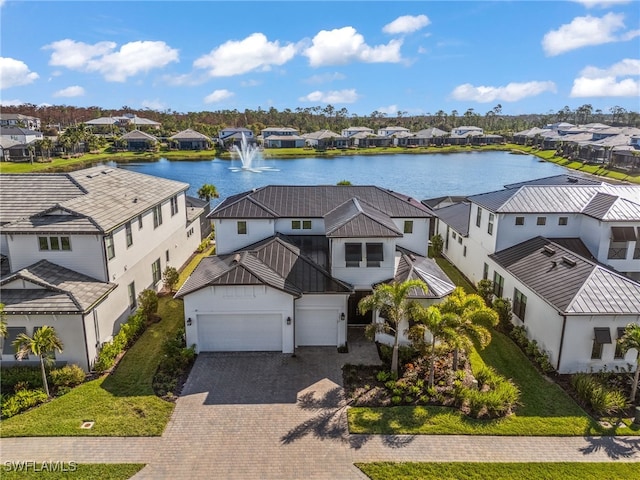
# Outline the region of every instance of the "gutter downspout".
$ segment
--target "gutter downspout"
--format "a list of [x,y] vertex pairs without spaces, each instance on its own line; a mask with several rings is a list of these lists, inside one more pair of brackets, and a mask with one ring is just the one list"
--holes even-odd
[[564,341],[565,332],[567,319],[567,316],[563,314],[559,313],[563,318],[563,322],[561,334],[560,345],[557,364],[556,370],[559,371],[562,354]]

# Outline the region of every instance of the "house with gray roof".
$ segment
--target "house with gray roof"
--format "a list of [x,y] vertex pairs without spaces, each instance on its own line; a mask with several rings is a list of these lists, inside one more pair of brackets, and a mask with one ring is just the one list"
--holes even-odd
[[186,129],[170,137],[169,140],[180,150],[203,150],[210,149],[211,139],[205,135],[191,129]]
[[136,128],[144,127],[154,129],[160,129],[161,123],[132,114],[124,114],[124,115],[104,117],[101,117],[84,122],[87,125],[97,127],[122,127],[133,126]]
[[37,117],[30,116],[17,113],[12,113],[0,112],[0,126],[5,127],[21,127],[26,128],[32,130],[40,130],[41,126],[41,119]]
[[158,139],[154,136],[140,130],[133,130],[121,136],[117,141],[129,151],[145,151],[153,148],[158,144]]
[[304,134],[301,135],[305,140],[305,144],[308,146],[321,149],[326,148],[347,148],[351,143],[348,138],[344,137],[337,133],[330,130],[326,129]]
[[[612,348],[604,348],[605,357],[589,358],[590,349],[562,346],[560,337],[553,339],[546,335],[559,334],[548,323],[564,315],[586,315],[579,320],[592,327],[618,329],[626,321],[638,321],[640,303],[627,301],[637,290],[640,277],[640,185],[614,185],[575,175],[560,175],[506,186],[503,190],[470,196],[461,202],[434,211],[438,217],[437,230],[444,240],[443,253],[474,283],[482,279],[492,280],[496,296],[511,298],[515,323],[525,326],[530,337],[542,344],[553,357],[556,367],[576,371],[586,368],[601,368],[617,359]],[[555,256],[546,250],[552,262],[541,258],[544,248],[538,243],[552,241],[554,245],[546,249],[564,253]],[[571,295],[564,304],[553,297],[572,285]],[[589,307],[581,311],[575,310],[586,303],[585,292],[593,296]],[[575,348],[579,349],[563,360],[560,352]],[[576,275],[583,268],[594,275]],[[615,297],[624,290],[628,292],[621,300]],[[599,310],[595,304],[608,304]],[[604,283],[592,283],[596,277]],[[557,290],[547,290],[553,284]],[[569,300],[578,302],[569,306]]]
[[270,127],[262,130],[262,137],[264,148],[300,148],[305,146],[305,139],[299,135],[299,131],[295,129],[287,127]]
[[[216,233],[217,256],[202,262],[176,295],[184,300],[187,342],[196,345],[197,351],[262,350],[292,353],[299,346],[342,346],[347,340],[348,325],[384,321],[378,314],[361,315],[357,310],[358,301],[371,292],[376,283],[420,277],[429,285],[429,294],[418,299],[423,303],[434,303],[452,292],[455,286],[427,255],[428,233],[433,214],[430,209],[411,197],[373,186],[267,186],[229,197],[220,203],[210,214]],[[383,335],[378,335],[379,341],[390,341]]]
[[[90,369],[102,344],[112,338],[122,323],[135,311],[138,293],[147,288],[157,290],[162,287],[161,276],[167,266],[182,267],[201,242],[201,221],[207,209],[197,202],[187,206],[185,193],[190,185],[121,169],[99,166],[67,173],[6,174],[0,176],[0,252],[3,262],[0,292],[11,334],[28,333],[44,325],[54,326],[66,347],[57,359],[64,362],[76,363],[86,370]],[[8,338],[2,347],[2,362],[13,360],[12,347]]]

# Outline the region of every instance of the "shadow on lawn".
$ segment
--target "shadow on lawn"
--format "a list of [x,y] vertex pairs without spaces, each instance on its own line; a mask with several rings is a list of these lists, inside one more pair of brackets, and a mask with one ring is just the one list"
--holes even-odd
[[[309,391],[299,396],[298,401],[298,408],[311,411],[318,411],[315,415],[297,425],[281,437],[281,442],[286,445],[301,439],[308,435],[312,435],[319,440],[331,440],[346,444],[351,448],[357,450],[374,437],[368,434],[349,434],[346,410],[349,403],[345,399],[343,389],[338,387],[319,394],[315,391]],[[407,435],[381,435],[382,443],[390,448],[402,448],[410,444],[415,436]]]

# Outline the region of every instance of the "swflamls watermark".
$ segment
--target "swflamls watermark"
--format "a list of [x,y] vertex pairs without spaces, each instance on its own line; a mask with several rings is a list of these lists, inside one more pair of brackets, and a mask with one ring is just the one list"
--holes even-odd
[[6,461],[2,463],[4,472],[63,472],[61,473],[69,472],[73,472],[77,471],[78,466],[77,462],[47,461],[38,462],[34,461]]

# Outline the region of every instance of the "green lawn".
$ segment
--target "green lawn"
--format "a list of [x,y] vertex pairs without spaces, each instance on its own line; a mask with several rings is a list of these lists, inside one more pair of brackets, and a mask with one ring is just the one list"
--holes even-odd
[[472,352],[471,360],[474,366],[484,362],[515,382],[521,390],[521,405],[514,414],[504,418],[492,420],[480,420],[467,417],[454,408],[431,406],[405,406],[377,408],[363,407],[350,408],[348,412],[349,428],[352,433],[396,434],[454,434],[487,435],[573,436],[588,435],[640,435],[640,427],[628,427],[605,430],[588,415],[557,385],[541,376],[522,352],[509,338],[498,332],[493,332],[491,345],[479,353]]
[[[159,303],[159,314],[163,320],[150,326],[140,338],[129,350],[122,359],[113,374],[83,384],[62,396],[31,410],[2,421],[0,425],[0,437],[26,436],[161,436],[175,405],[157,397],[152,390],[152,379],[160,360],[158,353],[164,340],[175,335],[177,331],[183,324],[183,314],[182,301],[163,296]],[[79,429],[82,421],[96,421],[93,429]]]
[[43,470],[43,465],[39,462],[34,469],[30,464],[29,467],[17,465],[13,466],[3,463],[0,477],[4,480],[54,480],[58,479],[91,480],[97,479],[104,480],[123,480],[131,478],[145,466],[144,464],[84,464],[71,466],[67,463],[57,465],[55,461],[53,464],[48,464],[44,467],[57,467],[59,470],[63,468],[70,471],[64,472],[59,471],[55,472]]
[[511,480],[515,479],[538,480],[626,480],[639,477],[639,467],[637,463],[498,463],[400,463],[382,462],[355,465],[373,480],[484,480],[488,478],[495,480]]
[[477,293],[476,289],[466,277],[454,266],[444,257],[436,257],[435,260],[438,265],[453,282],[457,286],[461,287],[469,294],[473,293]]

